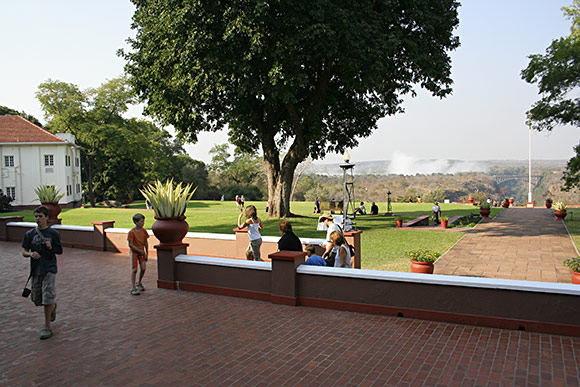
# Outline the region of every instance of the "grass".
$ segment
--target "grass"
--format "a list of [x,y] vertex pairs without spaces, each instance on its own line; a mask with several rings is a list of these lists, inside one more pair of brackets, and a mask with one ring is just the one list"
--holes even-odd
[[[428,248],[443,254],[463,236],[464,232],[444,232],[409,230],[396,230],[394,217],[362,215],[356,218],[357,228],[363,231],[361,238],[362,267],[366,269],[408,272],[410,268],[409,260],[404,254],[407,250],[419,248]],[[191,232],[224,233],[231,234],[236,226],[239,212],[234,202],[206,201],[191,201],[186,214]],[[147,210],[143,201],[135,202],[128,208],[107,208],[103,207],[89,208],[64,209],[59,216],[64,224],[90,226],[93,221],[113,220],[118,228],[133,228],[132,215],[140,211],[146,216],[145,228],[150,229],[154,221],[152,210]],[[326,231],[316,231],[318,215],[312,213],[312,202],[292,202],[291,208],[295,216],[288,219],[292,223],[294,231],[299,237],[318,238],[325,239]],[[432,203],[393,203],[393,212],[403,217],[405,221],[431,213]],[[267,236],[279,236],[278,219],[267,219],[264,214],[265,202],[246,202],[256,206],[265,228],[261,234]],[[445,216],[466,215],[478,212],[478,207],[455,204],[440,204],[442,212]],[[5,214],[23,216],[25,221],[34,222],[32,210]],[[575,238],[576,244],[580,243],[580,222],[574,222]],[[501,208],[492,208],[491,217],[500,213]],[[381,213],[386,211],[386,203],[378,203]],[[577,214],[574,218],[580,220],[580,208]]]

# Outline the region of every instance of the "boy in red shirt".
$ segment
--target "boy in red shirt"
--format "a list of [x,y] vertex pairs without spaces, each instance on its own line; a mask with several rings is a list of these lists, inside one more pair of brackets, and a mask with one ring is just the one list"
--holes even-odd
[[[146,269],[146,262],[148,258],[148,244],[147,240],[149,236],[148,232],[144,229],[145,216],[137,212],[132,218],[135,225],[135,227],[130,230],[128,234],[128,242],[132,264],[131,282],[132,286],[131,295],[140,295],[140,291],[144,291],[145,289],[142,284],[143,277]],[[135,283],[136,279],[137,268],[138,264],[140,267],[139,282]]]

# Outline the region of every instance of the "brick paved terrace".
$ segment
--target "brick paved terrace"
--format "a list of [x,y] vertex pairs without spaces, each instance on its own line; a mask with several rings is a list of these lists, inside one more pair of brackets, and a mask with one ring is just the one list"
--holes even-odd
[[0,386],[17,385],[243,385],[252,386],[271,385],[330,386],[437,385],[478,386],[511,385],[578,386],[580,378],[580,338],[504,330],[302,307],[281,306],[266,302],[206,294],[159,289],[154,287],[157,277],[156,260],[150,260],[144,284],[147,289],[141,296],[130,296],[129,263],[126,255],[67,248],[59,261],[57,280],[58,317],[53,326],[55,336],[48,340],[39,340],[42,323],[41,310],[20,296],[28,271],[28,259],[21,258],[19,243],[0,242],[0,259],[4,267],[1,281],[0,326]]

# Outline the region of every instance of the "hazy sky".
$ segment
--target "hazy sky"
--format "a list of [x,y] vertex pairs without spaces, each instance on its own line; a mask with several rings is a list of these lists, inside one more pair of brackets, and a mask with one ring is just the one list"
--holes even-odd
[[[570,23],[562,16],[561,6],[572,4],[570,0],[465,0],[460,8],[460,25],[456,32],[461,42],[461,47],[451,54],[453,61],[454,92],[450,97],[440,100],[420,91],[415,99],[409,98],[404,102],[405,114],[380,120],[378,130],[369,138],[360,140],[360,147],[350,150],[353,162],[367,160],[385,160],[398,158],[483,160],[494,159],[528,159],[528,132],[525,123],[525,112],[538,97],[536,86],[527,84],[520,79],[520,71],[527,66],[529,53],[543,53],[552,40],[569,33]],[[134,6],[127,0],[102,0],[98,1],[74,0],[0,0],[3,17],[0,29],[3,48],[0,54],[0,105],[27,112],[46,122],[35,96],[38,85],[50,78],[78,85],[82,89],[99,86],[103,81],[119,76],[123,72],[124,61],[116,55],[116,50],[125,46],[125,39],[133,34],[130,27]],[[573,154],[572,147],[579,142],[580,128],[558,128],[552,133],[532,133],[532,158],[537,159],[569,159]],[[227,135],[222,132],[217,134],[201,134],[198,145],[186,145],[187,150],[193,158],[210,162],[208,152],[212,145],[227,142]],[[323,162],[336,162],[342,160],[340,155],[330,155]],[[135,117],[141,109],[134,109],[131,113]]]

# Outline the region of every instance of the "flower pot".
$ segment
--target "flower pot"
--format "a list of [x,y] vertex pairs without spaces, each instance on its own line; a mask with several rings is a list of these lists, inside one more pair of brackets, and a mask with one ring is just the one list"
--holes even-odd
[[545,202],[546,209],[547,208],[551,208],[552,206],[552,202]]
[[448,222],[448,220],[441,220],[441,227],[443,228],[447,228]]
[[62,209],[58,202],[49,202],[47,203],[42,203],[40,204],[44,206],[49,209],[48,223],[49,225],[56,224],[60,224],[62,219],[58,219],[58,215],[59,215]]
[[472,197],[471,196],[468,200],[470,204],[473,204],[474,202],[474,198]]
[[429,274],[433,274],[434,269],[434,265],[433,262],[419,262],[412,260],[411,261],[411,272],[416,273]]
[[572,271],[572,283],[575,284],[580,284],[580,272],[578,272]]
[[186,216],[182,216],[178,217],[155,217],[156,221],[151,228],[154,234],[160,242],[160,246],[173,246],[182,244],[183,239],[189,230],[189,225],[185,220]]
[[490,214],[491,210],[488,208],[480,208],[480,215],[484,218],[488,218]]
[[514,199],[509,199],[509,204],[512,205],[513,205],[514,201]]
[[554,213],[557,219],[557,220],[561,221],[565,218],[567,214],[566,210],[555,210]]
[[510,205],[508,201],[504,201],[502,204],[503,207],[505,208],[509,208],[509,204]]
[[395,220],[396,224],[396,227],[402,227],[402,222],[403,224],[402,220],[397,219]]

